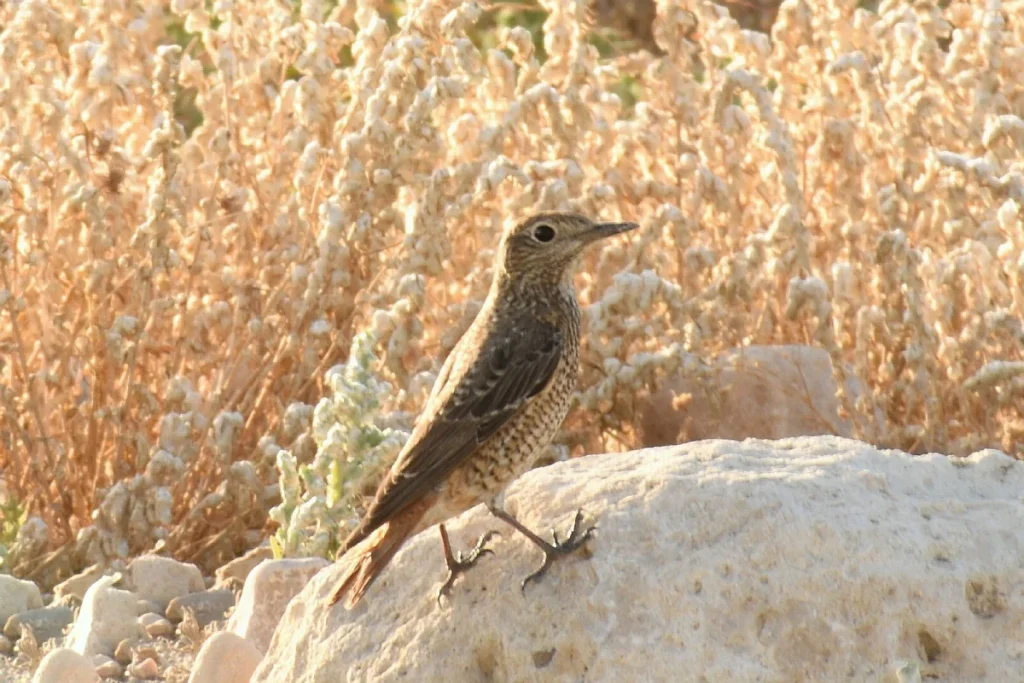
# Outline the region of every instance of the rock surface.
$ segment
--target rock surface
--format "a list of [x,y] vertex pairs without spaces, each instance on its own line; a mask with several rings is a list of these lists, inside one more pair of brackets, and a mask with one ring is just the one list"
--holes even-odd
[[11,616],[28,610],[42,607],[43,603],[41,593],[38,587],[30,581],[21,580],[5,574],[0,574],[0,623],[6,623]]
[[128,667],[128,674],[133,677],[144,680],[151,680],[159,677],[159,666],[155,660],[151,658],[147,658],[135,663]]
[[302,590],[314,575],[330,563],[321,558],[304,558],[298,559],[267,560],[258,565],[247,577],[237,608],[228,621],[227,630],[249,640],[262,652],[266,652],[275,629],[289,601]]
[[87,590],[105,573],[102,567],[98,565],[92,565],[81,572],[54,586],[54,595],[59,600],[63,600],[71,598],[79,602],[82,601]]
[[120,678],[124,671],[124,667],[114,659],[103,655],[95,655],[93,658],[93,664],[98,675],[105,678]]
[[165,637],[173,633],[174,627],[172,623],[160,615],[155,613],[147,613],[140,616],[138,620],[139,624],[148,636],[151,638]]
[[116,646],[112,657],[119,663],[123,665],[128,665],[133,661],[134,657],[133,652],[144,645],[145,641],[139,636],[122,639]]
[[127,578],[128,587],[140,597],[156,603],[161,611],[165,610],[172,599],[206,589],[205,583],[198,567],[169,558],[154,555],[136,557],[129,566]]
[[272,549],[268,545],[254,548],[241,557],[231,561],[216,570],[216,585],[229,588],[241,587],[251,571],[263,561],[273,559]]
[[200,626],[204,627],[212,622],[224,620],[226,614],[235,604],[235,595],[233,591],[228,589],[212,589],[176,598],[169,603],[166,613],[168,619],[176,623],[183,619],[185,610],[191,610]]
[[413,537],[353,611],[326,605],[343,567],[335,565],[317,575],[288,607],[252,683],[333,683],[337,681],[617,681],[622,680],[681,681],[895,680],[901,666],[918,667],[923,676],[956,681],[1020,681],[1024,663],[1024,571],[1024,464],[992,450],[959,461],[939,455],[914,457],[834,437],[788,439],[777,443],[712,441],[623,454],[595,455],[532,471],[510,486],[505,507],[533,529],[563,528],[578,505],[600,524],[587,559],[580,555],[562,559],[523,595],[517,582],[540,561],[537,550],[477,507],[450,523],[453,544],[464,549],[487,527],[502,530],[494,552],[456,582],[449,600],[440,608],[433,598],[445,574],[436,528]]
[[99,579],[86,591],[80,613],[73,626],[67,642],[69,647],[80,654],[91,657],[96,654],[111,655],[121,640],[141,635],[141,628],[137,621],[139,615],[138,598],[130,592],[112,587],[119,577],[106,576]]
[[32,683],[99,683],[100,680],[91,661],[78,653],[66,648],[58,648],[48,653],[42,660],[32,679]]
[[8,619],[3,630],[4,635],[15,641],[20,637],[22,623],[31,627],[37,642],[41,644],[52,638],[61,638],[64,634],[64,629],[72,623],[74,615],[72,608],[61,606],[38,608],[17,614]]
[[196,659],[190,678],[188,683],[249,683],[252,674],[262,658],[262,654],[252,643],[230,632],[221,632],[215,634],[205,641]]
[[[645,446],[660,446],[714,438],[741,440],[747,438],[772,439],[817,435],[851,436],[851,425],[839,417],[832,361],[827,352],[820,348],[796,345],[749,346],[727,352],[716,360],[709,378],[679,377],[669,379],[659,391],[638,401],[636,416],[640,439]],[[847,386],[852,399],[857,396],[857,387],[852,381]]]

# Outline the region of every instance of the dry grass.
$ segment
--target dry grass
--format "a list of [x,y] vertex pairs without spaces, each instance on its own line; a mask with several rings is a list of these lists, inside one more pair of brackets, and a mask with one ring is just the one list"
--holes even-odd
[[[541,62],[527,30],[494,28],[487,36],[501,50],[480,50],[466,35],[490,10],[454,0],[412,0],[400,26],[390,26],[365,2],[305,2],[294,12],[283,3],[169,2],[26,0],[0,5],[0,469],[8,491],[49,524],[40,534],[52,547],[78,537],[78,558],[135,554],[161,540],[180,558],[222,560],[252,542],[274,500],[275,457],[280,447],[310,458],[309,409],[324,392],[324,370],[341,361],[356,330],[375,330],[382,373],[396,389],[386,400],[387,418],[405,426],[485,293],[491,256],[504,220],[540,209],[567,208],[643,222],[642,231],[591,256],[577,282],[588,313],[580,402],[560,441],[579,451],[629,447],[633,398],[727,348],[748,344],[808,343],[828,349],[840,376],[857,378],[867,389],[856,404],[840,396],[860,435],[887,446],[961,454],[989,446],[1024,454],[1024,49],[1024,2],[882,3],[876,14],[847,1],[785,3],[769,36],[741,31],[723,10],[705,2],[660,2],[653,33],[665,54],[625,53],[603,60],[585,39],[582,4],[548,0]],[[180,19],[191,35],[170,46],[168,26]]]

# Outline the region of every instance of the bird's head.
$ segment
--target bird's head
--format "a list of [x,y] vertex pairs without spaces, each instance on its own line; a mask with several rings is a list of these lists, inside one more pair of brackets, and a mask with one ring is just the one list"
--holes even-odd
[[595,222],[582,215],[573,213],[541,213],[521,221],[504,234],[501,245],[501,263],[505,274],[517,280],[537,280],[553,282],[560,282],[571,274],[573,266],[586,247],[593,242],[637,228],[637,224],[629,222]]

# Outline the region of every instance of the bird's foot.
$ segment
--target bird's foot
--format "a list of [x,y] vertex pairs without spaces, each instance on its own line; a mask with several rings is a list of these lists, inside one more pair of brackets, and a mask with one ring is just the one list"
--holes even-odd
[[447,596],[457,576],[465,572],[477,562],[482,555],[494,553],[487,545],[494,536],[499,536],[498,532],[492,530],[485,533],[480,537],[473,549],[464,555],[461,551],[453,555],[445,526],[442,523],[439,527],[448,574],[446,580],[439,590],[436,597],[439,607],[443,596]]
[[596,524],[585,528],[582,524],[583,520],[583,510],[578,508],[567,538],[560,540],[556,530],[552,529],[552,544],[541,538],[523,525],[511,515],[497,506],[490,506],[490,512],[515,528],[541,549],[544,554],[544,560],[540,567],[524,579],[521,584],[521,588],[524,593],[529,582],[537,580],[545,574],[553,560],[559,557],[567,555],[583,547],[597,528]]
[[578,509],[575,516],[567,538],[560,540],[557,532],[553,527],[551,531],[553,543],[545,543],[538,545],[544,553],[544,560],[538,569],[522,580],[521,589],[524,593],[528,583],[537,580],[545,574],[553,559],[572,553],[581,548],[590,538],[597,527],[596,525],[586,527],[582,527],[583,517],[582,509]]

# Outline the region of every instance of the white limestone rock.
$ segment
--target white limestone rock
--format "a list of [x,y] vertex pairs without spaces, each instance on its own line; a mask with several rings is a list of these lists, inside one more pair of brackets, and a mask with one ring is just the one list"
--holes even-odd
[[200,571],[196,565],[180,562],[171,558],[153,555],[136,557],[129,565],[127,577],[127,586],[141,597],[158,605],[161,612],[165,610],[172,599],[194,592],[206,590],[206,586]]
[[327,603],[343,568],[337,564],[315,577],[289,605],[252,683],[327,683],[341,680],[676,681],[896,680],[896,671],[917,668],[922,676],[953,681],[1018,681],[1024,668],[1024,570],[1024,464],[992,450],[959,461],[939,455],[914,457],[835,437],[804,437],[779,441],[711,442],[575,459],[530,472],[509,488],[506,507],[532,529],[564,528],[578,505],[600,525],[588,553],[561,559],[522,595],[518,581],[540,561],[538,550],[478,506],[450,524],[454,544],[465,549],[488,527],[502,531],[494,552],[458,580],[441,608],[434,599],[445,572],[436,528],[412,538],[352,612]]
[[87,658],[76,652],[66,648],[58,648],[48,653],[42,660],[32,679],[32,683],[99,683],[100,679],[94,669],[92,662]]
[[298,594],[315,574],[330,563],[321,558],[302,558],[298,559],[265,560],[248,575],[238,605],[228,621],[226,630],[249,640],[262,652],[266,651],[276,627],[289,601]]
[[197,656],[188,683],[249,683],[252,674],[262,658],[262,653],[249,641],[233,633],[227,632],[218,632],[205,641]]
[[42,597],[39,588],[31,581],[21,580],[6,574],[0,574],[0,622],[5,624],[10,617],[29,610],[43,607]]
[[54,588],[54,594],[56,599],[62,602],[70,600],[80,602],[84,599],[84,595],[88,588],[92,585],[104,575],[104,568],[97,564],[90,567],[58,584]]
[[221,587],[233,588],[237,585],[241,587],[251,571],[263,561],[273,559],[272,549],[268,546],[259,546],[249,551],[242,556],[229,562],[215,571],[216,581],[216,586]]
[[13,616],[7,620],[3,630],[4,635],[16,642],[20,637],[22,625],[30,626],[38,643],[43,643],[48,640],[63,637],[65,629],[72,623],[74,615],[71,608],[63,606],[52,606],[29,610]]
[[[228,589],[212,589],[206,591],[194,593],[172,600],[168,605],[166,615],[169,620],[176,623],[182,621],[186,610],[191,610],[200,626],[204,627],[213,622],[223,620],[228,611],[235,606],[235,593]],[[239,587],[243,586],[239,582]]]
[[172,623],[159,614],[153,613],[147,613],[139,616],[138,623],[150,638],[157,638],[171,635],[174,631],[174,627]]
[[[777,439],[802,436],[829,435],[848,436],[852,435],[852,423],[840,418],[832,360],[826,351],[817,347],[794,345],[771,345],[767,346],[748,346],[726,352],[712,363],[709,377],[681,376],[668,378],[660,390],[650,395],[638,397],[635,418],[640,440],[645,446],[660,446],[707,439]],[[849,379],[846,387],[852,403],[862,391],[855,379]],[[875,415],[875,423],[884,424],[884,418],[880,412]]]
[[140,614],[138,598],[130,592],[114,588],[119,575],[101,577],[86,591],[81,609],[67,640],[68,647],[85,656],[91,657],[98,654],[111,655],[121,640],[143,635],[137,620]]

